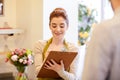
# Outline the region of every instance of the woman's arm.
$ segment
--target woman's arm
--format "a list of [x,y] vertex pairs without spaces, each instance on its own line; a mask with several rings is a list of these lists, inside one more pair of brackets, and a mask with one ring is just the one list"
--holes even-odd
[[35,71],[37,75],[39,71],[42,63],[42,51],[44,46],[44,42],[40,41],[39,41],[35,43],[33,51],[34,53],[34,58],[35,62],[34,65],[35,63],[35,68],[36,70]]
[[70,67],[70,68],[69,72],[62,69],[61,70],[57,72],[64,80],[78,80],[78,79],[80,75],[79,76],[80,69],[79,71],[80,68],[79,67],[80,63],[79,65],[80,60],[79,62],[80,57],[79,54],[78,54],[72,63]]

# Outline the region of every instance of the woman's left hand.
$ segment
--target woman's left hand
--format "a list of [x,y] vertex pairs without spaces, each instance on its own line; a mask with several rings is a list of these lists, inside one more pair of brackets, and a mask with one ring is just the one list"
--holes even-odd
[[48,69],[52,70],[56,72],[62,70],[64,70],[64,67],[63,60],[60,61],[60,64],[56,63],[52,58],[49,62],[48,60],[46,64],[45,63],[45,68]]

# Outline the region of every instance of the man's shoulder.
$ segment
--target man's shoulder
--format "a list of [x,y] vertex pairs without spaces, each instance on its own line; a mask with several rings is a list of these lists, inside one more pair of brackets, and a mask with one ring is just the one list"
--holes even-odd
[[113,19],[110,19],[102,21],[95,26],[95,31],[97,32],[102,31],[106,30],[105,31],[110,29],[111,26],[115,24]]

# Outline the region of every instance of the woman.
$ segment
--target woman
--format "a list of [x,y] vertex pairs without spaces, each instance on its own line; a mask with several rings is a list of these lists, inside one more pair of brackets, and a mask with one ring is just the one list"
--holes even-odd
[[[63,51],[61,50],[69,51],[73,51],[78,52],[78,48],[73,44],[65,41],[64,38],[65,32],[67,31],[69,22],[68,19],[66,12],[63,8],[57,8],[50,14],[49,27],[52,33],[53,37],[47,41],[40,41],[39,39],[38,43],[37,41],[34,48],[35,58],[36,76],[37,75],[40,69],[40,67],[42,63],[45,59],[49,53],[49,51]],[[48,69],[49,69],[54,71],[58,73],[58,75],[63,79],[58,79],[42,78],[37,79],[40,80],[77,80],[79,75],[78,71],[79,67],[78,68],[79,63],[78,65],[79,59],[79,53],[76,58],[74,60],[70,66],[70,67],[69,71],[65,71],[64,68],[64,66],[63,61],[60,61],[60,64],[57,64],[53,59],[52,62],[53,63],[55,64],[51,64],[51,61],[48,61],[48,64],[45,65],[47,70]]]

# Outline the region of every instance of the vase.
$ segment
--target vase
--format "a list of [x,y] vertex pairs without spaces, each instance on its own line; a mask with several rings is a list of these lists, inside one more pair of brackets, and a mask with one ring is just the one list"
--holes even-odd
[[25,72],[26,67],[22,66],[16,66],[18,72],[17,72],[15,80],[28,80],[26,75]]

